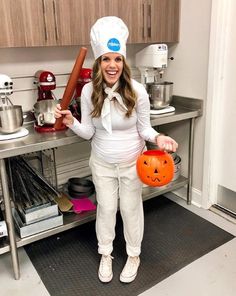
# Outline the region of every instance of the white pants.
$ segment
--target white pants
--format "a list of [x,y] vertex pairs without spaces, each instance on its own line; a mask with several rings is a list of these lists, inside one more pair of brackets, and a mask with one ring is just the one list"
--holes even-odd
[[124,235],[126,243],[126,251],[129,256],[138,256],[141,251],[141,243],[143,238],[144,224],[143,206],[142,197],[142,184],[139,179],[136,172],[136,160],[131,163],[111,164],[103,161],[92,154],[89,163],[92,173],[93,181],[96,189],[97,205],[96,231],[98,242],[98,253],[106,255],[111,254],[113,250],[113,241],[115,237],[115,232],[116,216],[118,204],[118,198],[120,201],[119,205],[123,223]]

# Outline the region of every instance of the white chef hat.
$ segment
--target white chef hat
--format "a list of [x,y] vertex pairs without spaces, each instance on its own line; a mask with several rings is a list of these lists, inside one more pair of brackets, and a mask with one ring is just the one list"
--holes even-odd
[[90,40],[94,55],[95,59],[106,53],[110,52],[114,52],[119,53],[126,57],[126,42],[129,35],[128,29],[124,22],[119,18],[115,16],[106,16],[108,17],[103,17],[97,20],[96,23],[92,26],[90,34]]

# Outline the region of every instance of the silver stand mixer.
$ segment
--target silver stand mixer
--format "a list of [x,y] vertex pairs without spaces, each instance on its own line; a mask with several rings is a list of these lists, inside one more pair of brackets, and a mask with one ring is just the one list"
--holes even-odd
[[141,82],[145,87],[149,95],[151,109],[150,113],[154,115],[164,114],[165,113],[174,112],[175,108],[169,104],[172,102],[173,88],[173,82],[161,81],[164,71],[167,67],[168,53],[168,48],[166,44],[153,44],[146,47],[140,51],[136,55],[136,65],[139,69],[141,74]]
[[28,130],[22,127],[23,123],[23,113],[21,105],[13,105],[11,100],[7,97],[13,93],[13,83],[10,77],[4,74],[0,74],[0,140],[7,140],[16,138],[24,136],[28,134]]

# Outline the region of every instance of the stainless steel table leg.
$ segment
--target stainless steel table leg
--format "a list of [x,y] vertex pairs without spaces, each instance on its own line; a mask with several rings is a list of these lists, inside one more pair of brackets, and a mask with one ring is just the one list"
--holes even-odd
[[16,242],[15,234],[14,225],[11,208],[11,204],[8,185],[8,184],[5,161],[4,159],[0,159],[0,164],[1,182],[3,194],[3,198],[5,207],[6,221],[8,230],[8,234],[10,243],[10,249],[12,260],[14,275],[14,276],[16,280],[20,278],[19,260],[18,257]]
[[195,118],[191,118],[190,123],[190,125],[189,130],[190,128],[189,135],[189,147],[188,170],[188,178],[187,195],[187,204],[191,204],[192,200],[192,182],[193,164],[193,156],[194,138],[194,128]]
[[55,182],[55,186],[58,191],[58,182],[57,173],[56,160],[56,156],[55,149],[57,148],[52,148],[53,154],[53,166],[54,172]]

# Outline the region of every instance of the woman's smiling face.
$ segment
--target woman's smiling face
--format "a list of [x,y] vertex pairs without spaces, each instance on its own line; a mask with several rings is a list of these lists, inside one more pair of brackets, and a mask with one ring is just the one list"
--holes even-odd
[[103,76],[104,79],[108,87],[112,87],[119,79],[122,73],[123,69],[123,57],[121,54],[115,53],[108,53],[101,56],[101,68]]

